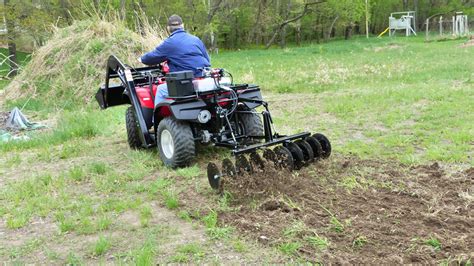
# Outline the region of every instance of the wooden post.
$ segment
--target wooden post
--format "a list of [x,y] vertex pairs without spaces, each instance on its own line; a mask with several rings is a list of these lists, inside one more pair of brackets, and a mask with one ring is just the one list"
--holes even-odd
[[429,33],[429,17],[426,21],[426,38],[428,41]]
[[442,26],[443,21],[443,17],[441,16],[440,15],[439,26],[440,32],[440,36],[444,35],[443,34],[443,24]]
[[470,33],[469,28],[468,17],[469,16],[465,15],[465,27],[466,35],[469,35]]
[[453,35],[454,35],[458,34],[456,32],[456,20],[454,15],[452,19],[453,27]]
[[366,0],[366,37],[368,40],[369,36],[369,24],[368,13],[369,15],[368,8],[368,0]]
[[11,77],[16,76],[18,73],[18,66],[16,46],[16,39],[15,22],[10,13],[12,10],[10,5],[9,0],[4,0],[3,3],[4,3],[4,7],[7,13],[8,14],[5,14],[6,25],[7,37],[9,56],[9,60],[10,71],[8,76]]

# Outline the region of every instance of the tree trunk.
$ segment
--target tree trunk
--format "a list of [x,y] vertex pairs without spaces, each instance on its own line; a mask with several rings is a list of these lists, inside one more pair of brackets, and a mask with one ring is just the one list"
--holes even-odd
[[353,27],[352,23],[351,23],[345,27],[345,32],[344,37],[345,35],[345,40],[349,40],[350,39],[352,35]]
[[9,77],[12,77],[17,75],[18,73],[18,65],[16,53],[16,44],[14,41],[10,41],[10,38],[8,42],[9,58],[9,62],[10,68]]
[[259,1],[258,9],[257,11],[255,23],[253,29],[253,34],[254,41],[256,45],[260,45],[262,42],[263,26],[261,22],[262,16],[262,14],[266,8],[267,2],[267,0],[263,0]]
[[271,38],[267,43],[266,41],[266,46],[265,48],[267,49],[272,45],[276,38],[287,24],[294,22],[299,20],[309,12],[311,11],[310,6],[313,5],[320,4],[326,2],[325,0],[321,0],[319,1],[306,3],[304,6],[303,11],[298,15],[293,18],[285,20],[277,26],[275,31]]
[[322,21],[321,23],[321,15],[318,15],[317,18],[317,30],[319,30],[315,33],[317,34],[316,36],[316,40],[319,45],[321,42],[321,38],[324,38],[324,31],[322,26],[321,25]]
[[302,22],[298,21],[295,29],[295,41],[298,47],[299,46],[301,45],[301,23]]
[[402,0],[403,4],[403,11],[408,11],[408,0]]
[[332,36],[335,24],[339,18],[339,15],[337,15],[332,22],[330,26],[328,31],[326,33],[325,40],[331,39],[329,38]]
[[214,1],[208,0],[207,4],[208,4],[207,16],[206,25],[205,42],[207,39],[207,47],[211,52],[213,51],[217,51],[217,40],[216,40],[214,31],[212,28],[212,23],[213,19],[217,12],[221,9],[221,5],[223,2],[223,0],[217,0],[213,5],[212,2]]
[[[284,25],[282,29],[280,35],[280,46],[282,49],[286,47],[286,41],[287,25]],[[292,5],[291,0],[289,0],[288,3],[287,7],[285,11],[286,12],[285,16],[285,20],[287,20],[289,18],[291,7]]]
[[419,25],[418,25],[421,20],[422,22],[424,18],[420,15],[418,11],[419,11],[419,2],[418,0],[414,0],[414,8],[416,19],[415,27],[414,30],[417,31],[419,27]]
[[12,77],[17,75],[18,73],[18,64],[16,52],[16,41],[15,43],[16,38],[15,23],[12,17],[13,9],[9,3],[9,0],[4,0],[4,7],[6,11],[6,25],[8,44],[9,58],[8,62],[9,62],[10,69],[9,76]]

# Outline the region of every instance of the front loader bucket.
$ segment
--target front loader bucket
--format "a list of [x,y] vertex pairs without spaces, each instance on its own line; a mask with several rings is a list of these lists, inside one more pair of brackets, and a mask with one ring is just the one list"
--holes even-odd
[[107,109],[105,108],[126,104],[130,104],[130,101],[128,97],[124,95],[124,91],[125,89],[122,85],[118,84],[116,85],[110,85],[107,89],[104,85],[98,90],[95,96],[96,99],[101,109]]
[[[154,138],[148,129],[147,123],[144,118],[143,111],[140,104],[135,87],[134,78],[140,75],[139,70],[144,71],[151,69],[150,67],[146,68],[133,69],[121,62],[118,58],[111,54],[107,62],[105,84],[98,91],[95,97],[100,107],[103,109],[114,106],[125,104],[131,104],[133,108],[137,122],[141,144],[145,149],[153,146],[156,144]],[[120,80],[121,84],[109,84],[112,79],[116,79]]]

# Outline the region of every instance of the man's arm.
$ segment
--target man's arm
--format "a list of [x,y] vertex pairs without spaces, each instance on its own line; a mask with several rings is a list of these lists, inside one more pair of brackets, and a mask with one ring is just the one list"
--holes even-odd
[[165,40],[162,44],[158,46],[152,51],[145,54],[141,57],[141,61],[143,64],[150,65],[155,65],[163,62],[167,60],[167,54],[169,54],[169,46],[167,41]]

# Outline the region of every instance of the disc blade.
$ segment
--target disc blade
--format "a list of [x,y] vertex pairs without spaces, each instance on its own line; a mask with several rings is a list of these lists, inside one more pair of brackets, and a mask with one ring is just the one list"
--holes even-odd
[[210,186],[214,189],[219,189],[220,185],[221,174],[216,164],[214,163],[209,163],[207,167],[207,173]]
[[322,147],[323,152],[322,156],[323,158],[327,158],[330,156],[332,148],[330,142],[326,136],[320,133],[315,133],[317,134],[312,135],[312,137],[318,140]]
[[274,151],[270,149],[265,149],[263,153],[263,156],[267,161],[275,163],[277,161],[277,157]]
[[236,169],[231,160],[227,158],[223,160],[222,165],[222,169],[223,175],[230,177],[235,177],[236,175]]
[[265,166],[265,164],[263,160],[260,155],[256,152],[254,152],[250,154],[250,160],[251,164],[255,170],[256,169],[263,170]]
[[293,157],[294,163],[294,169],[298,170],[301,169],[304,164],[304,156],[302,151],[295,143],[291,142],[289,142],[288,144],[287,142],[287,147],[290,151]]
[[239,155],[238,157],[237,155],[235,166],[238,174],[249,173],[253,171],[252,167],[247,159],[244,155]]
[[314,157],[315,160],[319,160],[322,156],[323,152],[321,144],[319,142],[316,138],[312,137],[308,137],[305,139],[311,147],[313,151]]
[[275,162],[276,167],[283,168],[285,168],[291,171],[294,169],[294,160],[291,152],[286,147],[282,146],[277,146],[274,150],[277,160]]
[[298,140],[294,142],[302,151],[303,153],[304,163],[306,164],[310,163],[314,161],[314,154],[313,150],[311,146],[307,141],[303,140]]

